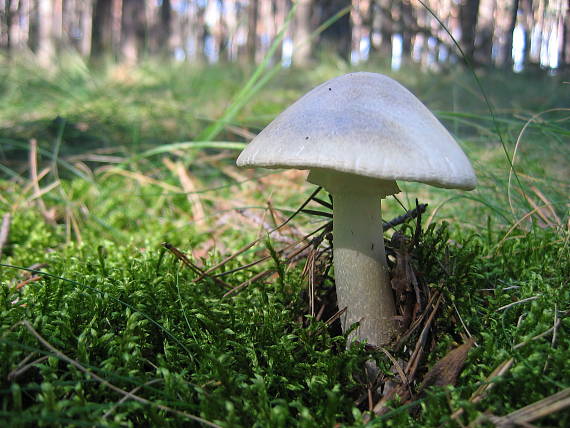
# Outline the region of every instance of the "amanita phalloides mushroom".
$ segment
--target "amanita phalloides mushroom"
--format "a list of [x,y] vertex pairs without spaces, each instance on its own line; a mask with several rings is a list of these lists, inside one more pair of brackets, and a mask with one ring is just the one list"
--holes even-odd
[[397,331],[396,313],[393,294],[390,284],[384,246],[381,213],[381,198],[400,192],[396,180],[420,182],[439,187],[472,190],[476,184],[476,177],[469,161],[462,150],[440,122],[413,94],[393,79],[380,74],[360,72],[347,74],[330,80],[313,89],[284,111],[252,140],[239,156],[237,166],[248,167],[310,169],[308,181],[321,186],[333,195],[333,260],[338,306],[347,309],[341,320],[344,331],[355,323],[360,323],[351,340],[364,340],[373,345],[385,345]]

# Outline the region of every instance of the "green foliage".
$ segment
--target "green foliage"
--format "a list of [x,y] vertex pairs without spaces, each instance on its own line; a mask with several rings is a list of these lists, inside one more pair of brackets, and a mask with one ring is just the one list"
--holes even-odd
[[[368,393],[362,379],[363,363],[373,357],[381,371],[391,376],[391,363],[383,353],[368,353],[361,344],[346,350],[346,338],[307,316],[305,284],[299,264],[291,268],[280,257],[281,242],[270,236],[264,247],[272,257],[264,264],[223,277],[233,287],[265,269],[275,270],[275,277],[253,283],[237,294],[223,297],[226,290],[209,278],[200,281],[160,246],[165,240],[189,253],[210,239],[212,230],[225,228],[222,220],[206,228],[194,219],[196,209],[176,174],[165,167],[165,159],[183,162],[197,183],[207,217],[235,216],[243,207],[218,202],[234,200],[251,183],[228,177],[223,168],[231,164],[243,139],[228,124],[254,133],[311,85],[350,69],[339,63],[321,64],[303,76],[290,70],[277,74],[270,88],[250,87],[240,95],[240,110],[227,109],[227,99],[244,87],[249,71],[236,68],[191,69],[184,65],[168,68],[150,64],[127,73],[119,68],[91,71],[78,62],[47,77],[24,65],[1,70],[0,159],[0,213],[13,215],[3,253],[0,272],[0,420],[10,426],[198,426],[195,416],[222,426],[328,427],[333,426],[452,426],[451,413],[464,408],[460,421],[467,425],[487,411],[502,416],[570,386],[569,292],[568,179],[566,170],[568,126],[558,111],[534,118],[521,134],[528,118],[544,109],[561,104],[565,94],[555,78],[485,73],[482,81],[498,111],[497,122],[520,179],[509,175],[509,165],[482,103],[473,97],[474,85],[462,72],[428,76],[410,68],[397,76],[448,123],[474,161],[480,184],[477,191],[462,195],[405,183],[402,203],[412,207],[416,197],[431,204],[423,220],[426,228],[414,262],[424,281],[445,295],[435,326],[436,340],[425,356],[430,367],[471,334],[477,340],[455,387],[433,388],[403,407],[394,402],[388,414],[366,421],[366,406],[354,404]],[[272,194],[260,184],[244,198],[244,209],[263,210],[270,195],[284,214],[294,211],[309,192],[282,188]],[[230,226],[216,235],[217,245],[201,258],[207,268],[256,238],[252,230]],[[51,168],[39,187],[55,186],[41,195],[47,209],[54,209],[56,221],[49,221],[28,178],[29,138],[37,138],[39,167]],[[90,154],[96,146],[122,158],[118,161],[78,160],[72,156]],[[532,423],[541,426],[569,426],[569,414],[559,413]],[[256,260],[255,247],[225,265],[225,272]],[[494,386],[479,403],[469,402],[472,392],[490,381]],[[191,142],[205,129],[221,133],[219,142]],[[512,357],[513,367],[499,379],[489,379],[492,370]],[[386,218],[401,214],[401,207],[391,200],[384,203]],[[33,273],[19,270],[41,262],[44,274],[28,282]],[[528,197],[545,207],[546,220],[532,212]],[[149,401],[126,398],[104,382]],[[313,218],[300,217],[295,225],[315,227]],[[207,125],[225,112],[230,123]]]

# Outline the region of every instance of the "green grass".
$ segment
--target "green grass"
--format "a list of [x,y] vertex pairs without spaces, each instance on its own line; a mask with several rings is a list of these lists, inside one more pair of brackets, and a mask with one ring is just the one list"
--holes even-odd
[[[274,269],[280,275],[254,282],[235,295],[223,297],[227,290],[209,278],[195,282],[196,275],[160,246],[166,241],[185,251],[204,267],[213,266],[293,213],[313,189],[296,173],[238,171],[233,164],[241,145],[302,93],[326,78],[351,70],[327,58],[309,72],[281,71],[267,84],[240,97],[250,100],[234,112],[229,101],[242,91],[252,72],[236,67],[193,68],[182,64],[166,68],[149,63],[128,72],[116,67],[93,71],[71,57],[63,68],[48,76],[25,64],[0,69],[0,216],[10,212],[12,221],[0,263],[0,419],[10,426],[122,426],[198,424],[197,417],[221,426],[365,426],[366,390],[363,375],[364,362],[373,357],[382,371],[389,375],[391,364],[383,353],[371,353],[359,345],[345,349],[346,339],[337,329],[310,318],[302,263],[288,265],[278,257],[222,278],[232,287],[265,270]],[[448,426],[455,410],[464,409],[460,422],[470,424],[487,412],[501,417],[570,386],[569,354],[570,272],[569,241],[568,110],[539,113],[567,105],[568,89],[557,76],[509,75],[484,70],[480,78],[497,113],[494,124],[470,74],[459,71],[438,75],[424,74],[410,67],[395,76],[432,108],[455,135],[473,161],[480,182],[477,190],[468,194],[405,183],[399,201],[412,208],[416,197],[430,205],[423,219],[426,230],[414,262],[424,282],[445,295],[421,374],[471,334],[476,342],[454,387],[436,387],[414,398],[412,405],[398,407],[368,422],[369,426]],[[227,271],[253,261],[322,224],[321,219],[302,213],[283,231],[238,256],[223,268]],[[37,184],[44,192],[38,197],[31,174],[30,139],[37,140],[38,174],[47,171]],[[555,413],[532,423],[541,426],[569,426],[569,413]],[[210,143],[211,124],[231,108],[231,118]],[[480,402],[468,401],[477,388],[492,381],[494,386]],[[495,368],[513,357],[513,366],[499,379],[488,378]],[[402,207],[393,198],[386,201],[386,218],[402,214]],[[32,274],[22,269],[42,263],[40,277],[18,288]],[[175,165],[186,165],[193,190],[186,188]],[[504,153],[514,157],[515,176]],[[368,70],[386,72],[379,65],[369,65]],[[267,200],[271,200],[276,220],[267,209]],[[143,399],[124,398],[128,391]],[[395,357],[408,358],[403,349]],[[499,127],[504,149],[495,131]]]

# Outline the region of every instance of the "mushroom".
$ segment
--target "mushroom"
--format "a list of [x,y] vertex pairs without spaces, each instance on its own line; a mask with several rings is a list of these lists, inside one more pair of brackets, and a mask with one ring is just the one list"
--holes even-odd
[[339,309],[347,308],[340,321],[344,332],[358,321],[358,326],[348,339],[365,341],[372,345],[386,345],[398,331],[393,294],[390,283],[384,245],[381,211],[381,198],[400,192],[396,180],[420,182],[438,187],[471,190],[476,186],[476,176],[466,155],[439,121],[413,94],[393,79],[377,73],[357,72],[334,78],[313,89],[285,110],[250,142],[238,157],[237,166],[250,167],[309,169],[308,181],[323,187],[333,196],[333,258],[335,282]]

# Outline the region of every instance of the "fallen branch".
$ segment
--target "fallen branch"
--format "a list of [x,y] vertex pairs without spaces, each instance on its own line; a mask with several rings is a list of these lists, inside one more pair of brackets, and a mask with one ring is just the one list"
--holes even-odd
[[404,223],[411,219],[415,218],[422,214],[426,211],[428,204],[420,204],[415,208],[408,211],[402,215],[395,218],[387,222],[383,223],[384,232],[385,231],[399,225]]

